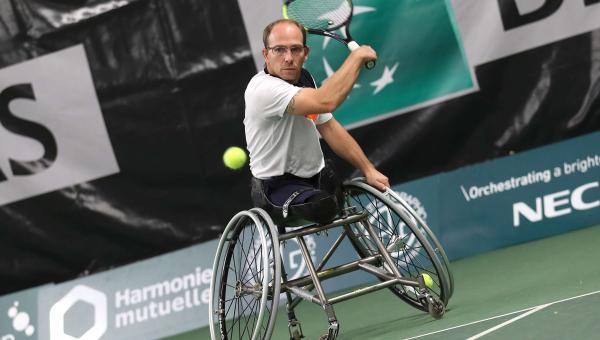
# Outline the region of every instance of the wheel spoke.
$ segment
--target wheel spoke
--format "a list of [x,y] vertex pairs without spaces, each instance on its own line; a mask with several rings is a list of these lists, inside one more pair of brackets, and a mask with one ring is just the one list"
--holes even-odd
[[[353,206],[367,212],[368,220],[388,252],[403,277],[416,278],[424,272],[432,277],[434,284],[430,291],[439,297],[443,294],[442,284],[448,284],[443,282],[440,272],[432,260],[432,256],[438,256],[434,253],[429,254],[429,250],[424,245],[413,229],[415,225],[425,237],[426,243],[430,239],[426,231],[422,229],[417,219],[413,218],[410,212],[399,206],[389,204],[383,199],[359,186],[352,185],[346,188],[346,205]],[[378,248],[364,227],[359,222],[350,226],[357,244],[353,244],[361,257],[366,257],[379,254]],[[427,308],[418,300],[417,291],[411,286],[397,285],[391,290],[399,293],[399,296],[415,306],[422,309]],[[405,221],[402,214],[409,214],[409,220]],[[384,262],[383,266],[389,271],[388,265]]]
[[[269,298],[263,302],[262,294],[267,289],[263,289],[263,280],[267,279],[272,284],[274,275],[270,268],[265,268],[264,256],[268,256],[268,265],[273,267],[274,248],[270,242],[264,243],[258,228],[263,228],[263,225],[255,223],[252,218],[243,216],[230,237],[230,241],[227,245],[219,290],[220,311],[219,318],[221,330],[227,339],[241,339],[264,338],[274,321],[275,317],[273,299]],[[266,231],[267,240],[271,241],[270,233]],[[260,309],[264,309],[263,315],[259,319]]]

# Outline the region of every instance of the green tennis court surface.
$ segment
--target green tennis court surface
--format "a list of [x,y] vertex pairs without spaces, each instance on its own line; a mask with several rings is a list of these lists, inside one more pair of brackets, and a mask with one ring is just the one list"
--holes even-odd
[[[455,278],[455,291],[443,320],[434,320],[429,315],[408,306],[386,289],[335,305],[335,310],[341,326],[339,339],[584,339],[597,338],[600,333],[600,244],[600,225],[581,230],[480,255],[453,262],[451,267]],[[303,302],[296,310],[307,340],[317,339],[327,328],[326,316],[317,305]],[[273,339],[288,339],[285,310],[280,309]],[[170,340],[210,339],[208,328],[168,338]]]

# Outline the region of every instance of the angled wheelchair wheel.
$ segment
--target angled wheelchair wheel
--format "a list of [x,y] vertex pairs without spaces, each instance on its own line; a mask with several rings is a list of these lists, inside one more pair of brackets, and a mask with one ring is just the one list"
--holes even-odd
[[[378,235],[403,277],[416,279],[423,274],[429,275],[433,282],[428,292],[446,306],[453,291],[453,280],[445,252],[429,228],[410,206],[394,193],[383,193],[359,179],[344,183],[345,206],[357,208],[368,212],[368,221]],[[359,255],[363,258],[379,254],[376,244],[361,223],[355,223],[348,226],[351,243]],[[429,313],[430,305],[424,301],[415,287],[401,285],[390,286],[392,292],[411,305]],[[380,265],[387,266],[383,261]]]
[[279,249],[279,242],[270,218],[259,209],[252,211],[243,211],[235,215],[227,226],[219,242],[213,266],[213,276],[210,287],[211,297],[209,304],[210,331],[212,339],[270,339],[272,334],[279,301],[281,274],[281,264]]
[[401,211],[403,211],[411,222],[411,224],[421,232],[424,239],[432,247],[433,251],[442,267],[442,269],[445,269],[446,279],[448,283],[448,299],[453,295],[454,289],[454,279],[451,269],[450,271],[449,261],[444,249],[435,235],[431,230],[422,217],[415,210],[410,204],[400,197],[396,192],[389,190],[386,194],[389,199],[394,203],[399,205]]

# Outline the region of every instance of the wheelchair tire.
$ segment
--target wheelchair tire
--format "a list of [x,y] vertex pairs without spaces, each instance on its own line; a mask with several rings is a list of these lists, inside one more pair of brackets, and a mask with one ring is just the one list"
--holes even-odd
[[[407,208],[398,201],[399,197],[392,197],[381,192],[359,179],[355,179],[344,184],[345,207],[353,206],[368,213],[368,220],[378,235],[391,256],[403,277],[415,279],[423,273],[429,274],[433,280],[433,284],[429,291],[446,305],[453,292],[453,282],[449,267],[447,258],[441,246],[429,228],[414,212],[413,208]],[[361,258],[369,257],[378,253],[377,247],[364,228],[359,222],[347,226],[349,238],[353,246]],[[416,308],[428,312],[429,306],[420,300],[418,290],[410,286],[396,285],[389,289],[404,301]]]
[[209,304],[209,313],[211,335],[212,339],[270,339],[273,331],[279,301],[281,274],[281,262],[279,250],[279,241],[273,231],[273,226],[269,224],[268,214],[262,215],[261,211],[242,211],[234,216],[227,226],[219,242],[213,266],[213,276],[210,289],[211,297]]

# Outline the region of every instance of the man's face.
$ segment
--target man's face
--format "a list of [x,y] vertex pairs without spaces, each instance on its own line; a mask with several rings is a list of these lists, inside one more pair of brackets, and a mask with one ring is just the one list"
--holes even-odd
[[268,47],[263,49],[263,54],[267,68],[269,73],[291,83],[296,83],[299,79],[302,67],[308,56],[308,48],[303,45],[303,38],[302,33],[298,27],[289,23],[279,23],[274,26],[268,39]]

